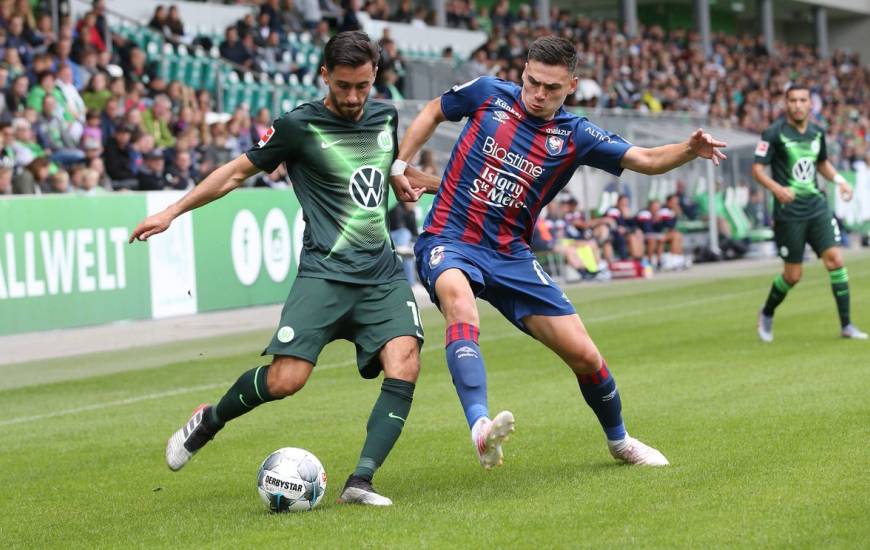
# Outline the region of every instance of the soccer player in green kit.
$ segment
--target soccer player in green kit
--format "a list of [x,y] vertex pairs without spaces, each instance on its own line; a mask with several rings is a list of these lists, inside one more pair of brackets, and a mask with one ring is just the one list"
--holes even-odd
[[[301,389],[311,374],[323,347],[335,338],[355,342],[359,372],[363,378],[375,378],[384,370],[382,388],[367,424],[367,435],[358,464],[339,496],[340,502],[385,506],[393,503],[373,489],[371,479],[398,439],[409,413],[419,369],[419,348],[424,340],[416,303],[391,242],[386,221],[387,185],[390,166],[397,154],[397,111],[392,105],[366,101],[376,75],[379,51],[366,34],[357,31],[336,34],[325,46],[321,74],[330,91],[324,100],[304,104],[278,118],[253,149],[218,169],[176,203],[142,221],[130,238],[142,240],[165,230],[177,216],[218,199],[260,171],[270,172],[285,162],[306,221],[299,271],[282,312],[279,327],[262,355],[273,355],[272,363],[245,371],[214,406],[202,404],[167,443],[166,458],[170,470],[179,470],[231,420],[264,403],[290,396]],[[427,176],[415,170],[421,189]],[[399,199],[414,200],[420,197],[400,194]]]
[[[802,260],[805,246],[808,242],[828,270],[841,324],[841,337],[851,339],[867,339],[868,335],[851,323],[850,316],[848,275],[838,243],[840,239],[839,229],[825,198],[816,185],[816,172],[837,184],[843,200],[850,201],[852,196],[852,189],[827,158],[825,132],[820,126],[809,122],[810,94],[806,87],[795,85],[786,90],[786,116],[776,121],[764,132],[756,148],[752,174],[755,179],[774,194],[774,232],[777,249],[784,262],[784,272],[775,278],[766,301],[759,315],[757,331],[760,339],[765,342],[773,342],[773,318],[775,309],[785,298],[790,289],[799,282],[802,272]],[[765,172],[765,165],[771,165],[772,177]]]

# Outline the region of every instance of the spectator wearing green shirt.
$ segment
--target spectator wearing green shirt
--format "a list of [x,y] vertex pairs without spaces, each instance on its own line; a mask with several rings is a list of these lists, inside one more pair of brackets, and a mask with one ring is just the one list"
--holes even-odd
[[38,74],[38,85],[32,88],[28,94],[26,106],[38,112],[42,110],[44,98],[48,95],[54,96],[63,114],[64,118],[68,120],[65,110],[65,106],[66,102],[62,92],[55,86],[55,77],[53,73],[49,71],[44,71]]
[[154,137],[156,147],[161,148],[173,147],[175,143],[175,139],[170,130],[169,125],[171,118],[171,102],[166,95],[161,94],[155,97],[152,107],[142,113],[142,120],[141,125],[144,132]]

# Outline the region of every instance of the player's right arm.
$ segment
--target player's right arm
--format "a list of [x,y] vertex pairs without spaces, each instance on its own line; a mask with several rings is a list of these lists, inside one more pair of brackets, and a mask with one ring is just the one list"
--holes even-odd
[[253,165],[245,153],[225,164],[214,171],[179,200],[160,212],[147,217],[135,229],[131,235],[129,242],[136,240],[145,241],[151,236],[162,232],[168,229],[173,220],[183,214],[220,198],[243,184],[246,179],[258,173],[260,169]]
[[774,141],[777,135],[775,130],[768,128],[762,135],[756,147],[754,162],[751,169],[751,174],[756,181],[770,191],[781,204],[787,204],[793,201],[795,197],[793,190],[778,183],[769,175],[765,169],[771,162],[774,152]]
[[447,120],[458,121],[473,114],[493,91],[493,79],[489,77],[479,77],[463,84],[457,85],[428,103],[407,129],[400,145],[398,155],[391,168],[391,183],[399,200],[410,202],[416,201],[425,189],[436,193],[437,187],[416,188],[404,172],[408,163],[431,137],[438,125]]

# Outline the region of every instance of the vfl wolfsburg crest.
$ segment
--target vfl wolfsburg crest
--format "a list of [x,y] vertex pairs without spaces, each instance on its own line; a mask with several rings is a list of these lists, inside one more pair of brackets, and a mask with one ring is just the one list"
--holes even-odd
[[377,141],[380,148],[385,151],[392,151],[393,147],[393,141],[392,136],[390,132],[385,130],[378,134]]
[[367,165],[356,170],[352,175],[349,182],[349,192],[355,203],[362,208],[369,210],[373,210],[379,207],[383,198],[385,179],[384,174],[377,168],[373,166]]
[[815,173],[815,159],[805,157],[798,160],[794,165],[792,169],[792,177],[796,180],[802,182],[810,182],[814,181]]

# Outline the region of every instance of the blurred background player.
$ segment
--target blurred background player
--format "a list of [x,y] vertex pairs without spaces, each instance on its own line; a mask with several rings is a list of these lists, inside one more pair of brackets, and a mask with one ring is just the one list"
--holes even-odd
[[270,173],[285,162],[307,222],[299,271],[282,312],[279,327],[263,355],[274,355],[270,364],[245,371],[215,406],[202,405],[168,441],[165,458],[171,470],[179,470],[231,420],[264,403],[293,395],[305,385],[325,344],[338,338],[355,342],[359,372],[363,378],[377,378],[382,370],[385,378],[367,425],[367,436],[356,468],[338,498],[343,502],[382,506],[391,505],[391,500],[377,493],[370,482],[397,440],[409,413],[419,368],[419,347],[424,339],[416,304],[388,235],[386,219],[386,175],[396,154],[397,113],[393,105],[366,102],[377,71],[378,49],[363,32],[339,33],[326,44],[321,74],[329,89],[325,100],[307,103],[277,119],[251,150],[211,173],[205,180],[168,209],[144,219],[129,239],[144,240],[167,229],[175,218],[225,195],[259,172]]
[[[753,177],[774,194],[774,236],[778,252],[784,263],[784,272],[775,278],[765,303],[759,314],[757,330],[760,339],[765,342],[773,342],[773,317],[776,309],[783,301],[788,293],[801,279],[804,250],[808,243],[828,271],[841,325],[841,337],[866,340],[869,336],[850,322],[850,306],[849,279],[840,248],[840,230],[824,196],[817,186],[816,173],[837,184],[841,196],[846,202],[852,199],[852,189],[844,177],[840,175],[828,159],[824,129],[809,121],[810,105],[810,93],[807,87],[796,85],[786,91],[786,116],[776,121],[764,131],[756,147],[752,173]],[[772,174],[768,175],[763,167],[770,165]]]
[[415,191],[404,175],[407,164],[443,121],[469,118],[453,150],[436,195],[415,250],[420,278],[447,321],[446,348],[447,364],[466,417],[480,464],[487,469],[503,463],[502,444],[514,427],[514,415],[506,410],[489,419],[485,369],[478,341],[479,323],[476,296],[488,301],[521,330],[529,334],[557,353],[574,372],[585,400],[599,418],[612,456],[627,463],[660,466],[669,464],[661,452],[628,436],[622,421],[620,398],[612,375],[569,300],[534,257],[528,245],[541,210],[558,195],[579,165],[593,166],[618,176],[626,168],[646,174],[661,174],[701,156],[717,163],[726,156],[718,149],[725,145],[699,129],[686,142],[653,148],[639,148],[562,108],[566,97],[576,91],[577,51],[567,39],[549,36],[537,39],[529,49],[521,86],[491,77],[481,77],[455,87],[427,104],[406,132],[391,171],[394,187],[407,196]]

